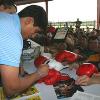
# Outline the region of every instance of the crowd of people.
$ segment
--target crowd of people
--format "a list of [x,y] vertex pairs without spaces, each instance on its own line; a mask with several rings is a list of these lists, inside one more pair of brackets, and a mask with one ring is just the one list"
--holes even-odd
[[[20,61],[23,48],[23,40],[25,39],[32,38],[34,41],[34,39],[37,34],[38,33],[42,33],[40,34],[46,33],[48,24],[47,17],[45,10],[41,7],[36,5],[32,5],[25,8],[18,13],[17,12],[17,7],[14,2],[13,0],[0,0],[0,72],[1,82],[5,93],[7,97],[9,97],[15,94],[18,94],[22,92],[28,88],[38,80],[43,77],[47,75],[48,73],[49,68],[47,64],[41,64],[40,67],[37,68],[36,72],[32,73],[33,74],[28,74],[22,77],[20,75]],[[96,65],[99,71],[100,71],[100,31],[96,29],[95,29],[89,33],[86,34],[80,27],[81,26],[76,25],[76,30],[74,33],[73,30],[68,29],[66,37],[64,38],[64,42],[60,43],[56,43],[51,41],[47,38],[46,34],[44,34],[45,40],[42,41],[47,43],[42,43],[45,49],[45,52],[49,52],[52,53],[53,56],[58,52],[61,50],[68,50],[79,54],[85,57],[85,62],[90,62]],[[98,73],[99,74],[95,74],[90,78],[87,76],[86,75],[78,77],[77,81],[76,79],[76,84],[83,85],[96,84],[100,84],[100,74]],[[53,28],[53,33],[57,33],[54,31],[58,31],[57,30]],[[40,38],[39,41],[41,41]],[[58,47],[60,46],[61,48]]]
[[[73,28],[69,29],[71,28],[68,29],[66,37],[64,38],[64,42],[60,43],[54,43],[54,45],[50,46],[49,50],[47,51],[54,51],[54,53],[57,52],[59,52],[59,50],[68,50],[83,56],[84,58],[84,62],[86,62],[94,64],[98,69],[100,72],[100,30],[93,28],[93,30],[89,31],[83,31],[85,30],[81,29],[81,25],[79,22],[79,25],[75,25],[79,27],[76,27],[73,31]],[[93,77],[90,78],[86,75],[85,75],[78,77],[77,81],[76,79],[76,84],[83,85],[98,84],[100,84],[100,77],[99,79],[100,74],[98,73],[99,74],[94,74]],[[78,67],[76,66],[75,66],[73,67]]]

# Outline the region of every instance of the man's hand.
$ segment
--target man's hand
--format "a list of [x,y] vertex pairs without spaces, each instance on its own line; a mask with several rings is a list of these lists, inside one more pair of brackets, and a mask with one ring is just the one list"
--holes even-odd
[[47,74],[48,76],[49,66],[46,64],[42,64],[38,67],[37,72],[37,73],[40,77],[41,78],[46,76]]
[[59,62],[54,59],[48,59],[47,57],[40,55],[42,56],[37,57],[34,61],[34,64],[36,68],[42,67],[40,65],[44,64],[48,64],[49,68],[49,69],[53,69],[53,68],[58,71],[59,71],[64,68],[66,67],[64,66],[63,66],[61,62]]

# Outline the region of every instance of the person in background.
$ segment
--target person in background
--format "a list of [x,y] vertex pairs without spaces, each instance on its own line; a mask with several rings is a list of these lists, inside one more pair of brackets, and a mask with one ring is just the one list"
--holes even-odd
[[15,4],[14,0],[1,0],[0,3],[0,12],[4,12],[12,14],[17,12],[17,6]]
[[74,23],[77,24],[75,26],[76,28],[80,28],[80,27],[82,23],[83,22],[79,20],[79,18],[76,19],[78,20]]
[[39,66],[41,67],[37,68],[36,72],[27,75],[23,77],[20,77],[19,73],[20,61],[21,56],[22,52],[23,44],[23,39],[27,39],[34,36],[35,37],[39,31],[45,31],[47,28],[48,21],[47,20],[47,16],[45,10],[41,7],[36,5],[32,5],[25,8],[17,14],[11,14],[0,12],[0,74],[2,81],[2,85],[5,93],[8,98],[9,95],[9,97],[22,92],[27,89],[36,82],[36,81],[45,76],[48,74],[48,69],[49,71],[48,65],[41,65]]
[[100,84],[100,42],[98,38],[93,36],[91,37],[90,38],[88,42],[89,50],[90,54],[91,53],[87,59],[86,62],[89,62],[95,65],[97,68],[99,72],[92,75],[92,77],[88,77],[87,75],[79,76],[76,81],[76,84],[81,85],[89,85],[96,84]]
[[57,30],[52,24],[51,22],[48,26],[47,33],[47,45],[51,44],[52,42],[52,40],[55,35],[57,31]]
[[51,22],[49,26],[48,25],[48,30],[47,31],[52,33],[53,35],[55,33],[56,29],[52,24]]

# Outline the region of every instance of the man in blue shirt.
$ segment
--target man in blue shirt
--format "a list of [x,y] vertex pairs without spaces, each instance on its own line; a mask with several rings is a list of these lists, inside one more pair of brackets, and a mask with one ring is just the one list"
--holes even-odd
[[35,37],[38,32],[41,31],[45,31],[47,27],[47,18],[45,10],[42,7],[34,5],[32,5],[25,8],[17,14],[9,14],[1,12],[0,15],[0,71],[3,87],[5,92],[7,96],[11,96],[18,93],[22,92],[28,88],[34,83],[41,78],[47,75],[48,73],[48,65],[40,65],[40,66],[37,70],[37,71],[29,75],[22,77],[19,76],[19,70],[20,58],[22,53],[23,43],[23,39],[27,39],[34,36]]

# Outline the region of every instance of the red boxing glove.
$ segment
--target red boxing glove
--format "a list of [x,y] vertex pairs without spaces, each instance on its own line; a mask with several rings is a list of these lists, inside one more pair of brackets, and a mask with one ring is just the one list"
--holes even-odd
[[55,70],[56,69],[50,69],[48,74],[47,79],[44,80],[44,83],[48,85],[51,85],[56,83],[58,79],[59,75],[60,77],[60,72]]
[[37,67],[38,67],[42,64],[48,64],[49,68],[52,69],[57,69],[55,70],[59,71],[65,67],[59,62],[53,59],[50,59],[44,56],[41,55],[37,57],[34,61],[34,65]]
[[76,72],[76,73],[78,76],[87,75],[89,77],[91,77],[93,74],[98,72],[98,71],[95,65],[94,65],[90,63],[85,63],[81,65],[80,65]]
[[55,70],[56,69],[49,69],[48,75],[47,76],[43,78],[38,81],[39,83],[43,82],[48,85],[52,85],[61,80],[67,80],[71,78],[69,76],[65,74],[61,74],[60,72]]
[[55,70],[56,69],[49,69],[48,75],[42,78],[38,81],[39,83],[44,82],[47,80],[51,79],[52,78],[56,76],[54,75],[59,76],[60,74],[60,72]]
[[73,62],[77,60],[79,56],[76,54],[72,52],[65,50],[63,51],[62,51],[56,54],[55,59],[56,60],[59,62],[68,61],[68,63]]
[[38,67],[42,64],[44,64],[47,60],[48,62],[48,58],[45,57],[41,55],[37,57],[34,61],[34,65],[37,67]]

